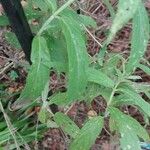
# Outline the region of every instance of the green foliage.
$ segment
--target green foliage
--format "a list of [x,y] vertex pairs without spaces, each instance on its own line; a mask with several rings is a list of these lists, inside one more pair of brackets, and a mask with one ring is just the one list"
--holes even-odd
[[38,36],[34,38],[32,46],[32,52],[31,56],[32,66],[31,66],[29,74],[28,73],[27,83],[18,100],[16,101],[15,102],[13,107],[15,108],[18,107],[18,108],[22,107],[23,104],[27,104],[28,103],[32,101],[30,100],[35,100],[40,96],[42,91],[44,90],[45,86],[49,79],[50,69],[50,55],[49,51],[47,47],[46,40],[42,37]]
[[[112,16],[114,19],[107,39],[97,57],[91,58],[91,60],[94,59],[94,63],[89,59],[86,47],[87,41],[85,31],[85,27],[96,27],[96,23],[91,17],[77,14],[70,6],[75,0],[69,0],[60,7],[56,0],[46,0],[42,1],[38,0],[33,0],[33,4],[41,10],[34,14],[35,10],[30,6],[25,8],[29,22],[36,18],[39,24],[36,30],[34,30],[36,34],[32,44],[32,54],[31,56],[32,64],[27,78],[25,87],[17,101],[13,105],[13,109],[30,107],[31,103],[33,105],[40,103],[41,108],[38,117],[39,121],[50,128],[55,128],[60,127],[71,137],[70,148],[72,150],[89,150],[103,128],[105,118],[109,119],[109,123],[111,132],[116,132],[120,133],[120,143],[121,149],[127,149],[140,150],[140,140],[146,141],[150,141],[149,136],[145,128],[140,125],[140,123],[130,116],[123,113],[121,107],[130,105],[136,107],[145,117],[150,117],[150,105],[148,101],[150,98],[150,87],[149,83],[140,83],[141,77],[132,73],[138,68],[142,69],[146,73],[150,76],[150,71],[149,64],[145,65],[141,60],[146,50],[149,39],[149,18],[143,3],[141,0],[119,0],[118,7],[116,15],[108,0],[104,0],[104,3],[108,6]],[[96,96],[102,96],[107,103],[107,107],[103,116],[99,115],[88,120],[81,129],[65,114],[59,112],[52,115],[49,105],[54,104],[65,107],[69,106],[77,101],[84,101],[90,104]],[[131,50],[130,55],[127,59],[120,54],[105,54],[108,45],[122,27],[130,21],[132,24]],[[66,92],[55,92],[52,96],[48,96],[49,89],[48,82],[52,71],[65,74],[66,78]],[[0,132],[1,134],[6,136],[1,136],[4,144],[11,136],[9,130]],[[0,123],[0,129],[7,125]],[[147,99],[141,96],[143,94],[147,95]],[[45,84],[47,88],[45,93]],[[26,137],[25,141],[29,141]]]
[[[10,102],[10,98],[6,99],[6,98],[0,100],[0,110],[3,114],[4,115],[0,117],[0,144],[3,149],[8,149],[12,150],[21,147],[26,148],[24,147],[29,147],[29,145],[27,145],[36,139],[38,139],[37,140],[42,138],[42,133],[46,130],[45,125],[36,125],[34,124],[33,115],[31,114],[26,114],[29,113],[30,109],[28,109],[25,111],[16,112],[12,112],[9,107],[5,104]],[[4,104],[3,102],[4,100],[5,102]],[[1,104],[3,103],[3,105]]]
[[135,1],[131,0],[126,1],[122,0],[119,0],[118,9],[115,17],[113,21],[113,23],[110,30],[110,35],[108,36],[107,43],[108,43],[113,39],[115,35],[129,20],[133,18],[133,17],[137,11],[137,10],[141,4],[141,0],[133,0]]
[[95,117],[91,119],[87,122],[85,124],[81,129],[79,133],[77,135],[73,141],[70,146],[70,150],[89,150],[92,145],[93,144],[100,133],[102,129],[103,125],[103,118],[100,116],[96,117]]
[[0,16],[0,26],[4,26],[9,25],[9,22],[6,16],[2,15],[4,16]]
[[138,68],[139,68],[145,72],[146,74],[150,75],[150,68],[147,66],[140,64],[139,63]]
[[113,88],[114,84],[114,82],[106,75],[101,71],[99,70],[97,70],[93,68],[89,68],[88,71],[87,75],[88,73],[88,81],[91,82],[96,83],[103,86]]
[[131,51],[128,64],[127,67],[127,72],[129,72],[129,73],[135,68],[136,68],[140,60],[143,56],[146,50],[149,39],[150,29],[149,20],[148,15],[145,8],[143,4],[141,4],[138,9],[135,16],[134,15],[133,22],[132,38],[131,41]]
[[15,34],[11,32],[6,32],[5,35],[6,40],[11,44],[14,48],[21,49],[20,43],[19,42]]
[[87,82],[86,71],[88,67],[88,59],[87,55],[85,42],[83,37],[82,34],[81,29],[77,22],[72,19],[73,18],[65,17],[63,14],[60,21],[62,27],[62,31],[65,37],[67,46],[68,56],[69,61],[68,62],[69,66],[68,79],[68,99],[70,100],[74,100],[79,98],[82,93],[83,92],[84,92]]
[[138,149],[140,150],[140,143],[138,137],[138,136],[142,138],[143,140],[148,141],[149,141],[149,136],[145,129],[134,119],[132,117],[128,117],[130,116],[124,114],[116,108],[111,107],[109,110],[110,112],[111,119],[115,120],[112,122],[114,123],[113,126],[115,125],[116,126],[116,130],[120,132],[121,136],[121,138],[120,140],[122,149]]
[[55,114],[54,119],[57,124],[69,135],[73,138],[75,138],[78,134],[80,130],[78,126],[68,117],[62,113],[59,112]]

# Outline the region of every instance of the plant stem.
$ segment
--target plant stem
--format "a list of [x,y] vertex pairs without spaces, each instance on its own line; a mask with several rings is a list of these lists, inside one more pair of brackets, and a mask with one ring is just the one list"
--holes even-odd
[[46,30],[48,26],[55,17],[65,9],[72,3],[76,0],[68,0],[68,2],[67,2],[55,12],[54,13],[51,17],[50,15],[50,17],[44,24],[38,33],[39,36],[43,31],[45,31]]
[[112,102],[114,95],[117,90],[117,88],[120,83],[120,81],[118,81],[115,86],[111,94],[108,102],[107,104],[108,108]]

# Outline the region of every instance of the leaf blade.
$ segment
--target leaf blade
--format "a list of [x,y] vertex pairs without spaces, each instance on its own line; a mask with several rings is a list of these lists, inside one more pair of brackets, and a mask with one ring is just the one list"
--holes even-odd
[[87,55],[85,42],[82,36],[82,32],[80,26],[77,24],[78,23],[71,18],[69,18],[64,16],[62,17],[61,18],[61,22],[62,30],[64,34],[66,41],[67,45],[68,57],[69,62],[68,85],[68,98],[69,100],[78,99],[83,91],[84,91],[87,83],[86,72],[87,66],[88,68],[88,57]]
[[68,134],[72,137],[75,138],[78,133],[80,130],[79,128],[69,117],[62,113],[59,112],[55,114],[54,119],[57,124]]
[[111,115],[111,116],[116,123],[116,125],[121,132],[126,129],[128,130],[128,134],[129,133],[133,132],[132,133],[137,135],[142,138],[142,139],[146,141],[150,139],[148,134],[146,130],[145,131],[144,127],[142,127],[138,121],[131,117],[123,113],[118,109],[113,107],[111,107],[110,109],[109,107],[109,111]]
[[137,13],[133,19],[133,29],[132,33],[131,48],[131,52],[129,58],[129,60],[127,64],[126,69],[127,73],[133,72],[131,71],[135,68],[136,68],[140,60],[143,56],[146,50],[149,39],[150,28],[149,25],[149,20],[148,15],[145,8],[143,4],[141,3],[139,8],[138,9]]
[[123,86],[119,88],[118,87],[118,91],[120,91],[127,95],[128,98],[127,98],[122,101],[126,101],[126,104],[128,104],[128,102],[137,106],[138,106],[138,108],[142,109],[143,113],[144,111],[149,117],[150,115],[150,104],[143,99],[138,93],[135,93],[137,92],[133,90],[132,87],[128,86],[129,87]]
[[97,70],[93,68],[89,68],[88,71],[87,75],[88,73],[88,81],[96,83],[101,85],[107,87],[111,88],[114,87],[114,82],[106,75],[101,71],[99,70]]
[[50,64],[50,56],[46,43],[45,39],[42,37],[38,36],[33,39],[32,47],[32,51],[31,56],[32,65],[28,74],[28,75],[25,87],[22,92],[20,96],[17,101],[13,104],[13,108],[15,109],[19,109],[16,107],[22,107],[22,105],[26,105],[35,100],[40,96],[41,96],[43,89],[44,91],[45,86],[49,79],[49,75],[50,71],[49,67],[46,66]]
[[107,39],[106,43],[109,44],[114,37],[117,32],[131,19],[132,19],[138,8],[141,3],[140,2],[142,1],[138,0],[133,0],[135,1],[131,0],[126,1],[124,0],[119,0],[118,9],[117,13],[113,21],[113,22],[112,26],[110,30],[110,34]]
[[72,142],[70,146],[70,150],[89,150],[92,145],[92,143],[93,145],[97,137],[101,131],[103,126],[103,118],[100,116],[96,117],[95,117],[88,121],[82,128],[79,133],[76,137],[74,141]]

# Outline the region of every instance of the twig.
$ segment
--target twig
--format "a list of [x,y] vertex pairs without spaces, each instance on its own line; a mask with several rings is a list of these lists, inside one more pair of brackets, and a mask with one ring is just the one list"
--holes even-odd
[[3,71],[0,71],[0,75],[1,75],[8,69],[15,64],[13,63],[15,62],[12,62],[10,63],[1,70]]
[[88,34],[90,35],[99,46],[103,47],[103,46],[95,37],[87,28],[83,25]]

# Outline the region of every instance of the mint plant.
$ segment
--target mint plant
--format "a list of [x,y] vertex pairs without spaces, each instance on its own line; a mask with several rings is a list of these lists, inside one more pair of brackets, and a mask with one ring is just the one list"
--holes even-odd
[[[95,21],[91,18],[87,16],[77,14],[70,6],[75,0],[69,0],[61,6],[59,6],[57,1],[53,0],[35,1],[33,0],[38,8],[45,12],[44,18],[39,17],[39,25],[40,29],[37,32],[32,44],[32,52],[31,57],[32,65],[29,71],[25,87],[20,96],[12,106],[13,109],[17,109],[41,102],[41,109],[39,113],[39,121],[49,127],[60,127],[71,137],[70,150],[88,150],[94,143],[101,131],[104,125],[104,119],[109,117],[109,125],[111,132],[119,133],[120,137],[120,145],[121,149],[127,149],[140,150],[140,140],[148,142],[150,141],[149,135],[145,128],[137,121],[129,115],[122,112],[120,108],[125,105],[130,105],[138,108],[141,113],[144,117],[146,122],[150,115],[150,104],[140,94],[145,94],[149,100],[150,96],[150,85],[146,83],[136,82],[142,77],[134,75],[134,71],[138,68],[140,68],[150,76],[149,62],[144,61],[143,57],[148,45],[149,37],[149,18],[143,2],[140,0],[119,0],[117,13],[109,8],[113,15],[113,22],[107,40],[103,43],[103,47],[97,55],[95,63],[92,62],[87,52],[86,45],[87,44],[85,31],[86,27],[96,27]],[[88,103],[92,103],[93,97],[102,96],[108,105],[103,116],[99,114],[91,119],[87,120],[81,129],[65,114],[60,112],[53,114],[49,108],[49,105],[56,104],[59,106],[68,106],[77,101],[84,101]],[[132,19],[132,26],[131,49],[130,55],[127,60],[120,54],[112,54],[106,53],[107,46],[113,39],[119,30]],[[49,87],[49,76],[51,71],[54,70],[59,73],[65,73],[67,82],[66,92],[60,92],[48,97]],[[105,3],[110,6],[107,0]]]

